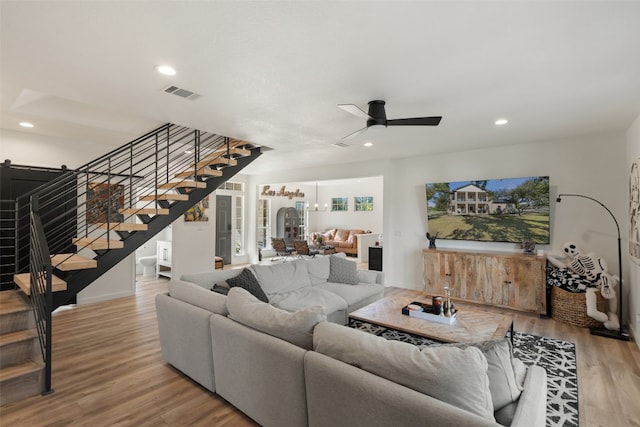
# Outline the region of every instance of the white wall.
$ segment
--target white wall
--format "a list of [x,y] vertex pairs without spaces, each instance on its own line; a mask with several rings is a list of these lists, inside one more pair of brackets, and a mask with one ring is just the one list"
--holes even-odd
[[[383,176],[346,180],[341,182],[331,181],[327,184],[319,186],[318,197],[320,208],[324,208],[324,204],[328,204],[328,211],[324,212],[311,213],[310,223],[313,227],[312,231],[323,230],[333,228],[369,230],[377,234],[383,232],[383,208],[384,204],[383,187]],[[373,196],[374,210],[369,212],[355,212],[354,201],[355,196]],[[331,198],[346,197],[348,201],[348,211],[342,212],[331,212]]]
[[[629,266],[629,274],[627,275],[626,288],[629,292],[627,300],[629,304],[629,324],[636,343],[640,348],[640,260],[634,259],[630,257]],[[640,116],[638,116],[633,124],[627,132],[627,152],[626,173],[629,173],[632,163],[636,161],[640,162]],[[623,253],[628,253],[628,246],[623,243],[622,247]],[[628,214],[624,217],[628,225],[630,221]]]
[[64,164],[71,168],[77,168],[111,151],[116,147],[90,143],[77,142],[70,151],[68,140],[40,135],[35,132],[23,132],[4,129],[0,129],[0,160],[10,159],[13,164],[47,167],[59,167]]
[[[575,241],[585,251],[593,251],[605,258],[611,270],[617,271],[617,235],[615,225],[607,212],[592,201],[575,198],[565,198],[560,205],[554,202],[558,193],[574,193],[587,195],[602,201],[620,220],[626,216],[626,174],[623,166],[625,162],[625,140],[623,132],[554,141],[527,144],[393,161],[391,172],[385,178],[386,207],[384,227],[385,233],[384,271],[394,285],[418,289],[423,287],[421,249],[429,246],[424,236],[427,230],[424,183],[525,176],[549,175],[551,189],[551,245],[539,245],[538,249],[558,251],[566,241]],[[437,240],[438,247],[518,251],[518,244]],[[626,235],[626,227],[621,234]]]
[[213,271],[215,267],[214,263],[215,251],[215,194],[210,194],[209,221],[205,222],[184,222],[184,215],[172,222],[172,278],[179,279],[182,274],[196,272]]

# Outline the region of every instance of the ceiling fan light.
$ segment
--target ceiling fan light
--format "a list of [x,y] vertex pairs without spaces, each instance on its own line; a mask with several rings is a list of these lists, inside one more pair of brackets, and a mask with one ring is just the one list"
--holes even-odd
[[372,124],[374,125],[370,125],[369,128],[370,129],[375,131],[376,130],[380,130],[386,128],[386,126],[381,124]]

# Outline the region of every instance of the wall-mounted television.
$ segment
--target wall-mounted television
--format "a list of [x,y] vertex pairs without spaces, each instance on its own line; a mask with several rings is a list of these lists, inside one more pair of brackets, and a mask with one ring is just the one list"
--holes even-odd
[[549,244],[550,239],[549,194],[549,176],[534,176],[530,177],[436,183],[426,184],[425,188],[429,234],[440,239],[521,243],[533,241],[538,244]]

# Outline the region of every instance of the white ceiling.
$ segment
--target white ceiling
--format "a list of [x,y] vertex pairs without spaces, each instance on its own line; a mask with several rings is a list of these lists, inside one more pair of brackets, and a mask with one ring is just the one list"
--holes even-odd
[[[1,127],[19,131],[18,122],[28,120],[37,126],[29,131],[68,139],[71,144],[87,141],[120,145],[164,123],[172,122],[273,147],[244,172],[265,173],[274,169],[409,156],[558,139],[577,135],[627,129],[640,112],[640,2],[634,1],[317,1],[189,1],[1,1]],[[364,126],[364,121],[335,107],[340,103],[353,103],[365,110],[370,99],[385,99],[388,119],[440,115],[444,117],[439,127],[390,127],[377,132],[372,130],[348,140],[348,149],[331,146],[346,135]],[[197,100],[187,100],[162,92],[170,84],[201,94]],[[179,72],[173,77],[159,75],[153,68],[159,64],[172,64]],[[497,127],[492,123],[502,116],[511,120],[507,126]],[[375,143],[370,149],[361,146],[366,140]]]

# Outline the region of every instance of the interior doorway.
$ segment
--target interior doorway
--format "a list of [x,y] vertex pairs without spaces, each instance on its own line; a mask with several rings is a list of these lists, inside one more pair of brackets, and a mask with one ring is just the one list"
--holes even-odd
[[224,195],[216,195],[216,227],[215,250],[216,255],[223,258],[223,263],[227,265],[232,263],[231,254],[231,250],[233,241],[232,236],[232,196]]

